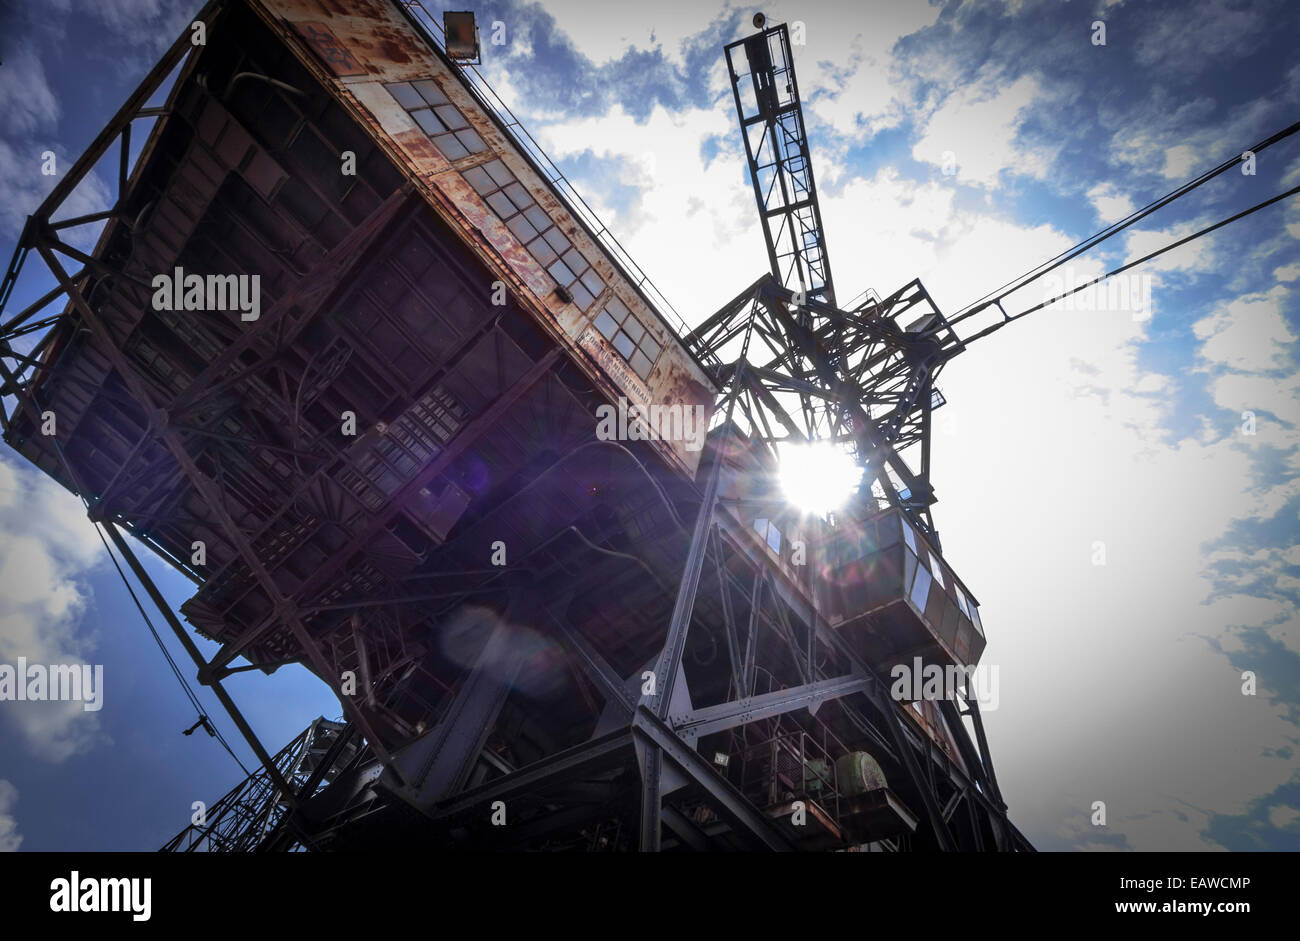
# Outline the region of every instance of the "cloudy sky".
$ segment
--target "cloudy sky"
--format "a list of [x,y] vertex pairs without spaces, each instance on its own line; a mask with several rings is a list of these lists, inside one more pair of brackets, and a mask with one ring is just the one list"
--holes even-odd
[[[949,561],[978,597],[1000,683],[998,708],[986,715],[998,777],[1019,827],[1042,849],[1300,849],[1300,546],[1300,378],[1300,206],[1293,198],[1149,264],[1150,312],[1052,307],[973,345],[943,372],[934,452],[935,515]],[[1300,117],[1300,9],[1288,0],[1044,0],[948,2],[810,2],[764,6],[770,21],[802,22],[805,41],[795,52],[838,296],[889,292],[918,276],[949,314]],[[763,272],[765,256],[720,47],[748,31],[753,8],[693,0],[635,4],[546,3],[474,4],[486,44],[492,20],[506,24],[506,45],[484,45],[484,73],[688,322],[702,319]],[[186,821],[191,800],[214,800],[242,774],[210,738],[178,734],[195,720],[74,501],[5,453],[0,462],[0,657],[101,661],[118,679],[99,714],[27,706],[0,710],[0,848],[154,848]],[[0,252],[51,183],[37,172],[41,151],[79,154],[198,5],[126,0],[81,5],[64,1],[33,17],[15,6],[0,23]],[[1086,279],[1300,183],[1300,140],[1261,152],[1252,176],[1233,170],[1072,264],[1068,278]],[[336,703],[299,669],[230,684],[264,742],[281,743]],[[186,585],[154,567],[177,603]],[[107,177],[91,181],[79,199],[109,192]],[[1091,823],[1096,801],[1106,803],[1106,826]],[[1243,695],[1244,672],[1255,673],[1257,695]],[[47,289],[33,282],[13,304]]]

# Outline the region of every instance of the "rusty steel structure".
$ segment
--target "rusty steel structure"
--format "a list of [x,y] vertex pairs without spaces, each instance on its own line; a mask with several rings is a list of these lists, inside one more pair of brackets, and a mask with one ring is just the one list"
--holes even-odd
[[[82,498],[226,709],[262,767],[165,847],[176,851],[429,848],[593,850],[1032,850],[1006,814],[975,696],[928,699],[893,694],[888,676],[897,665],[975,666],[985,645],[976,599],[941,558],[929,481],[929,433],[939,368],[964,348],[918,281],[846,311],[836,306],[785,26],[769,28],[726,50],[772,268],[715,315],[686,327],[467,60],[447,56],[437,23],[418,2],[275,0],[213,0],[200,12],[206,43],[184,33],[29,220],[0,293],[2,306],[32,252],[55,286],[19,313],[0,312],[0,418],[6,443]],[[316,724],[274,757],[257,739],[222,685],[227,676],[302,662],[338,695],[344,717]],[[849,506],[826,519],[798,514],[777,487],[778,445],[836,440],[867,469]],[[180,614],[220,651],[205,659],[136,556],[143,544],[196,585]],[[117,201],[100,213],[58,218],[76,183],[117,153]],[[678,434],[601,434],[601,415],[630,405],[673,417]],[[131,161],[133,125],[153,122],[138,158]],[[72,244],[89,225],[102,226],[93,249]],[[759,92],[757,112],[743,105],[745,81]]]

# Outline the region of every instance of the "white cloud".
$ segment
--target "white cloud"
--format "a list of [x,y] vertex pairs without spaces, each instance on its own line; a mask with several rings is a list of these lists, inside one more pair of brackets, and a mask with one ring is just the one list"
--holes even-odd
[[[1288,781],[1293,769],[1258,757],[1264,744],[1283,746],[1294,733],[1281,708],[1239,696],[1239,677],[1201,637],[1220,638],[1235,624],[1252,625],[1275,614],[1276,606],[1243,596],[1201,605],[1210,590],[1199,546],[1222,535],[1234,519],[1256,516],[1260,498],[1252,492],[1249,456],[1228,443],[1163,443],[1161,401],[1137,393],[1144,381],[1135,356],[1136,325],[1125,319],[1047,312],[958,359],[945,375],[950,416],[939,415],[939,427],[957,430],[935,440],[936,486],[942,501],[936,508],[949,560],[979,595],[991,643],[984,660],[1002,666],[1002,707],[988,719],[996,760],[1019,824],[1034,831],[1096,800],[1108,801],[1111,834],[1120,829],[1137,849],[1203,848],[1194,819],[1178,821],[1171,798],[1224,812],[1243,809],[1252,797]],[[1070,368],[1070,357],[1080,358],[1096,371],[1086,376]],[[1097,542],[1105,544],[1106,566],[1091,564]],[[1002,550],[989,552],[992,533]]]
[[[884,296],[915,277],[920,277],[942,310],[949,314],[1074,244],[1074,240],[1049,224],[1027,227],[988,213],[954,210],[955,191],[946,178],[921,183],[903,178],[893,167],[884,167],[872,179],[855,179],[833,196],[822,196],[822,212],[840,299],[846,301],[869,286]],[[1094,277],[1102,272],[1097,262],[1081,262],[1075,268],[1081,277]],[[1024,305],[1043,299],[1040,292]]]
[[1201,342],[1200,357],[1210,364],[1245,372],[1285,370],[1290,366],[1288,348],[1297,339],[1282,313],[1283,304],[1290,291],[1279,284],[1267,292],[1241,296],[1192,325],[1195,335]]
[[1204,160],[1203,155],[1199,154],[1196,149],[1189,145],[1181,144],[1165,149],[1164,154],[1164,163],[1160,173],[1167,178],[1174,179],[1188,179],[1193,175],[1192,171]]
[[807,46],[794,49],[805,111],[843,133],[853,134],[861,123],[870,135],[901,123],[912,104],[912,83],[900,76],[894,47],[898,40],[935,23],[942,9],[924,4],[892,4],[883,8],[854,7],[800,8],[797,15],[807,18]]
[[[87,663],[96,643],[92,633],[82,628],[81,618],[92,599],[83,576],[103,559],[103,551],[79,501],[48,478],[0,459],[0,530],[7,537],[0,545],[0,662],[13,664],[18,656],[37,664]],[[81,702],[6,702],[0,715],[14,726],[36,758],[57,762],[93,747],[101,738],[98,713],[84,711]]]
[[689,323],[698,322],[732,297],[738,288],[719,271],[747,271],[747,284],[767,267],[752,191],[741,176],[742,158],[725,153],[704,167],[700,155],[701,144],[712,135],[733,133],[730,103],[723,101],[711,110],[691,109],[673,115],[657,105],[644,123],[639,123],[617,105],[603,117],[556,122],[532,128],[545,149],[557,160],[589,150],[599,157],[621,159],[635,169],[641,195],[634,208],[638,225],[633,227],[601,198],[603,194],[579,183],[577,188]]
[[1029,109],[1039,100],[1039,82],[1033,77],[1025,74],[1009,85],[997,85],[991,82],[974,82],[953,92],[926,122],[911,154],[915,159],[941,167],[955,159],[957,180],[990,188],[997,187],[999,173],[1005,170],[1020,175],[1043,179],[1050,163],[1049,156],[1038,150],[1021,148],[1016,143],[1016,137]]
[[578,50],[597,65],[621,58],[627,51],[661,49],[666,57],[681,64],[682,47],[685,40],[703,31],[720,12],[719,7],[690,0],[666,0],[651,4],[593,4],[584,0],[546,0],[543,9],[554,17],[559,28],[569,36]]
[[1113,183],[1106,182],[1096,185],[1086,192],[1087,197],[1096,209],[1102,222],[1108,225],[1126,217],[1137,208],[1131,197],[1119,190]]
[[4,779],[0,779],[0,852],[17,852],[23,839],[22,835],[18,831],[18,824],[13,812],[18,796],[18,791],[10,782]]
[[1278,805],[1269,810],[1269,819],[1271,824],[1280,829],[1291,827],[1300,819],[1300,810],[1287,805]]
[[0,70],[0,101],[5,113],[5,133],[20,136],[50,129],[56,124],[61,114],[59,102],[50,87],[40,60],[35,51],[29,45],[19,45],[15,50],[8,52],[4,66]]
[[[1215,234],[1197,238],[1179,247],[1143,263],[1140,269],[1141,273],[1200,272],[1213,271],[1217,259],[1214,253]],[[1142,257],[1179,240],[1206,226],[1206,221],[1178,224],[1162,230],[1135,228],[1128,229],[1125,234],[1126,258],[1131,260]]]

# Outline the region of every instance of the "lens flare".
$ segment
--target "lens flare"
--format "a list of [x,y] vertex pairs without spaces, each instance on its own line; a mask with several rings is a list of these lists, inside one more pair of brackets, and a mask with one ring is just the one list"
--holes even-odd
[[794,506],[804,513],[825,517],[829,512],[843,506],[859,486],[863,470],[848,451],[832,442],[824,441],[807,444],[782,444],[779,448],[779,481],[785,498]]

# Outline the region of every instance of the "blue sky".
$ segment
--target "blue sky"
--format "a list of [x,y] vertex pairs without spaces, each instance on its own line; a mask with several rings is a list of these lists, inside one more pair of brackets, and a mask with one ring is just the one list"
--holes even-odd
[[[1300,484],[1300,212],[1293,198],[1151,264],[1152,314],[1052,307],[973,346],[944,371],[934,447],[935,513],[948,560],[979,598],[990,642],[984,661],[999,668],[1000,704],[986,716],[999,778],[1019,826],[1043,849],[1300,849]],[[795,50],[838,295],[844,300],[871,286],[883,295],[919,276],[949,313],[1300,117],[1300,9],[1287,2],[1037,1],[927,2],[767,4],[769,20],[804,23],[806,42]],[[765,258],[720,49],[746,32],[752,8],[701,2],[599,5],[565,2],[475,5],[484,37],[484,72],[688,322],[705,317],[762,272]],[[241,772],[210,738],[178,734],[195,719],[73,500],[0,454],[0,663],[31,647],[106,664],[107,706],[95,716],[4,710],[0,724],[0,848],[154,848],[184,823],[191,800],[215,800]],[[0,105],[10,117],[0,129],[0,250],[9,251],[21,220],[52,182],[38,173],[40,152],[78,155],[198,5],[115,0],[0,13]],[[1232,171],[1072,265],[1076,280],[1095,274],[1300,183],[1300,143],[1291,140],[1260,154],[1253,177]],[[297,668],[231,680],[231,689],[265,743],[275,749],[318,715],[339,711],[324,687]],[[187,584],[154,565],[162,586],[178,604]],[[210,696],[204,699],[247,764],[252,760]],[[78,195],[89,202],[110,192],[107,173]],[[506,23],[507,45],[486,45],[491,21]],[[46,290],[35,277],[23,283],[12,304]],[[1245,670],[1256,672],[1258,695],[1240,693]],[[1094,801],[1107,804],[1106,826],[1091,824]],[[1092,43],[1096,20],[1106,23],[1106,45]],[[1242,412],[1255,414],[1255,434],[1244,435]]]

